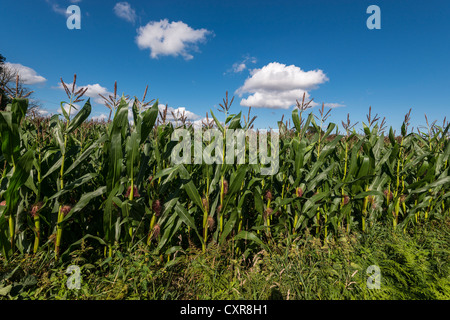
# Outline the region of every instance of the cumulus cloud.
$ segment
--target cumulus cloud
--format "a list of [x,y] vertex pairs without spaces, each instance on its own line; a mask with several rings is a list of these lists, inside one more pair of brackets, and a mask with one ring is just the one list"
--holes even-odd
[[[184,107],[172,108],[174,107],[167,107],[167,120],[172,121],[174,121],[178,119],[182,116],[184,116],[187,120],[191,121],[196,120],[200,118],[200,116],[190,111],[186,110],[186,108]],[[159,104],[158,107],[159,111],[162,112],[165,110],[166,106],[162,104]]]
[[294,65],[287,65],[276,62],[272,62],[261,68],[251,70],[250,75],[241,87],[235,91],[241,98],[243,94],[250,94],[248,97],[241,100],[240,104],[244,106],[286,109],[295,104],[296,100],[302,98],[304,93],[306,99],[310,99],[309,91],[316,88],[321,84],[329,80],[322,70],[305,71]]
[[119,2],[113,7],[114,12],[118,17],[123,19],[129,22],[134,24],[136,20],[137,16],[135,11],[128,2]]
[[[75,91],[79,91],[78,90],[87,88],[87,90],[83,97],[84,99],[85,97],[92,98],[96,103],[100,104],[104,104],[104,100],[100,97],[100,94],[107,98],[109,95],[113,95],[113,93],[109,92],[106,88],[97,83],[98,84],[90,84],[83,86],[78,86],[76,85]],[[57,88],[64,90],[63,84],[59,83]],[[67,87],[70,88],[72,87],[72,83],[66,83]]]
[[193,57],[188,51],[192,49],[196,49],[196,44],[205,40],[207,35],[212,33],[206,29],[193,29],[182,21],[174,22],[170,22],[166,19],[162,20],[149,22],[146,26],[138,28],[136,40],[137,44],[140,49],[150,49],[150,57],[153,58],[160,56],[170,55],[175,56],[181,55],[184,59],[189,60],[193,58]]
[[[72,104],[72,108],[68,103],[64,103],[63,106],[63,107],[68,115],[70,110],[70,117],[74,116],[78,113],[81,108],[81,106],[77,104]],[[57,109],[57,113],[63,114],[61,107]]]
[[10,70],[18,74],[19,74],[19,78],[23,83],[28,85],[41,84],[47,81],[45,78],[37,74],[37,72],[31,68],[22,65],[17,63],[12,63],[6,62],[4,65]]
[[204,118],[196,120],[192,122],[194,128],[201,128],[203,127],[203,123],[206,123],[211,122],[211,119],[207,119],[205,116]]
[[79,87],[78,90],[82,88],[88,88],[87,92],[86,90],[85,96],[89,97],[94,99],[95,102],[99,104],[103,104],[104,102],[102,98],[98,95],[100,94],[107,98],[109,95],[113,95],[113,93],[109,92],[106,88],[97,83],[97,84],[88,85]]
[[[250,107],[258,108],[287,109],[291,106],[294,105],[296,100],[300,100],[303,96],[305,94],[306,101],[310,99],[309,93],[303,90],[299,89],[298,90],[294,90],[275,92],[263,92],[265,91],[256,92],[247,98],[241,100],[240,105]],[[310,106],[315,106],[316,104],[311,103]]]

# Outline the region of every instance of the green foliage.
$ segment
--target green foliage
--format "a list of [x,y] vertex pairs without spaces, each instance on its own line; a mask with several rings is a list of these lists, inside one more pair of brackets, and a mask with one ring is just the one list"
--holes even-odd
[[[332,259],[321,270],[310,264],[311,274],[290,262],[291,244],[297,251],[300,241],[319,242],[328,248],[353,234],[364,238],[380,225],[395,233],[406,233],[448,218],[450,205],[449,191],[450,181],[448,162],[450,151],[448,135],[449,125],[428,125],[428,133],[408,133],[408,120],[406,116],[399,138],[391,130],[386,138],[381,127],[369,117],[360,134],[350,130],[349,119],[342,135],[334,123],[325,124],[328,114],[322,109],[320,118],[311,113],[304,119],[304,104],[292,112],[293,128],[279,121],[280,170],[272,176],[261,176],[262,164],[198,163],[173,165],[169,160],[177,142],[171,139],[176,128],[184,128],[194,136],[194,128],[182,115],[176,121],[166,122],[166,111],[159,111],[157,100],[151,107],[135,98],[132,109],[133,123],[128,120],[129,102],[123,97],[114,106],[114,119],[106,124],[87,120],[91,111],[89,99],[75,116],[71,117],[71,109],[84,93],[71,91],[63,84],[70,100],[68,113],[63,109],[63,117],[41,118],[26,115],[28,99],[15,99],[0,115],[1,165],[0,200],[6,202],[0,208],[0,246],[3,258],[14,259],[17,254],[51,254],[60,265],[66,263],[72,254],[89,243],[97,253],[111,262],[118,253],[139,247],[153,257],[160,257],[173,263],[173,253],[200,250],[205,253],[225,246],[230,254],[246,261],[255,258],[261,250],[265,251],[277,266],[283,266],[287,282],[306,283],[301,287],[292,287],[289,294],[297,298],[321,298],[324,283],[317,282],[329,277],[342,288],[333,295],[346,294],[352,280],[348,267],[338,280],[333,277],[333,263],[343,264]],[[427,257],[414,255],[421,249],[407,243],[398,248],[394,241],[379,266],[402,286],[392,285],[393,291],[379,291],[390,296],[404,293],[412,283],[398,279],[419,278],[420,287],[410,295],[416,298],[445,295],[446,283],[440,275],[437,282],[445,287],[430,288],[427,284],[431,279],[421,275],[431,273],[426,263],[419,265]],[[224,103],[225,121],[221,123],[212,111],[213,122],[204,124],[203,130],[216,126],[225,146],[227,139],[226,128],[251,129],[250,115],[241,122],[241,113],[229,114],[228,96]],[[213,282],[225,292],[233,282]],[[276,243],[283,243],[286,254],[274,249]],[[169,292],[154,292],[154,296],[169,298]],[[317,258],[324,258],[322,250],[312,250]],[[218,275],[206,270],[209,279],[216,279]],[[371,297],[377,295],[361,289],[361,293]],[[210,145],[203,141],[202,149]],[[224,275],[235,277],[224,270]],[[264,293],[273,291],[271,286]]]
[[[336,239],[325,242],[315,237],[306,230],[304,236],[297,238],[288,237],[283,241],[266,246],[266,250],[259,250],[246,258],[236,253],[232,244],[210,246],[204,253],[198,248],[190,247],[185,250],[178,247],[168,253],[169,260],[150,251],[144,243],[125,250],[114,249],[111,257],[105,258],[90,244],[95,244],[96,240],[87,238],[82,248],[72,250],[66,263],[57,263],[43,252],[33,255],[16,256],[9,261],[0,258],[0,299],[70,299],[91,300],[156,299],[212,300],[240,299],[251,300],[272,299],[295,300],[301,299],[316,300],[367,299],[448,300],[450,296],[450,220],[441,221],[415,227],[411,232],[393,231],[391,227],[377,223],[365,235],[342,232]],[[365,272],[370,265],[379,265],[381,274],[380,289],[370,289],[366,286],[369,275]],[[80,266],[81,289],[68,289],[67,282],[69,276],[66,272],[69,265]]]

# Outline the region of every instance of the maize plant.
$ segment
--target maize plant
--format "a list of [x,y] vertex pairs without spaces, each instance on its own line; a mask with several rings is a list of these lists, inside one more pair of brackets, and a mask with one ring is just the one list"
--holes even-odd
[[[170,257],[172,253],[193,245],[204,251],[211,245],[230,243],[237,253],[246,255],[256,252],[268,243],[289,237],[294,240],[307,231],[324,240],[349,232],[366,232],[376,221],[404,229],[449,215],[450,182],[448,161],[450,156],[449,125],[444,119],[442,126],[431,123],[415,132],[409,129],[410,113],[406,114],[399,136],[384,127],[384,122],[370,112],[359,133],[348,117],[341,127],[331,122],[327,123],[330,112],[322,107],[316,116],[304,96],[293,111],[290,120],[278,122],[278,141],[253,128],[254,117],[232,113],[232,99],[224,98],[219,110],[225,117],[211,110],[201,126],[195,126],[182,114],[167,115],[168,107],[162,108],[157,100],[145,101],[146,90],[142,99],[116,96],[117,82],[113,96],[103,98],[111,113],[109,122],[88,121],[91,110],[89,99],[73,117],[74,110],[82,100],[84,91],[75,89],[76,76],[71,88],[62,82],[69,100],[61,103],[61,114],[46,118],[28,112],[28,100],[17,95],[0,115],[0,243],[1,255],[7,258],[16,252],[35,253],[44,250],[60,261],[66,259],[71,251],[88,243],[95,246],[108,258],[115,250],[130,249],[140,242],[159,255]],[[255,141],[272,155],[278,147],[279,166],[277,171],[267,175],[262,174],[266,164],[255,162],[250,150]],[[229,130],[250,132],[232,155],[224,146],[236,138]],[[175,163],[171,158],[180,145],[189,146],[182,150],[186,163]],[[195,156],[207,149],[218,161],[208,162]],[[195,138],[189,144],[186,136]],[[186,130],[184,137],[178,129]]]

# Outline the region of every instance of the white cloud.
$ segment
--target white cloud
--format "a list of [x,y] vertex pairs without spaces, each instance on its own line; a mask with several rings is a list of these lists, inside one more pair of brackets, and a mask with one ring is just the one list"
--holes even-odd
[[233,64],[231,69],[227,70],[228,71],[224,73],[239,73],[243,71],[248,68],[248,64],[251,63],[253,64],[257,61],[255,57],[246,56],[242,61],[237,62]]
[[117,16],[129,22],[134,24],[136,20],[137,16],[135,11],[128,2],[118,2],[114,7],[114,11]]
[[[272,91],[264,92],[266,91],[258,91],[251,95],[247,98],[241,100],[240,105],[250,107],[258,108],[287,109],[291,106],[295,104],[296,100],[300,100],[303,96],[305,94],[306,101],[310,99],[309,93],[303,90],[300,89],[296,90],[289,90],[276,92]],[[316,104],[309,104],[313,106]]]
[[205,118],[199,119],[192,122],[194,128],[201,128],[203,125],[203,123],[207,123],[209,121],[207,120],[211,121],[211,119],[207,119],[205,116]]
[[37,108],[37,113],[41,116],[45,116],[49,115],[49,112],[46,110],[39,108]]
[[[113,93],[109,92],[106,88],[97,83],[98,84],[90,84],[83,86],[76,86],[75,88],[75,92],[81,89],[83,89],[88,88],[88,89],[84,95],[83,98],[85,97],[92,98],[96,103],[100,104],[104,104],[104,100],[98,95],[100,94],[107,98],[108,98],[109,95],[113,95]],[[57,88],[64,90],[63,84],[59,83]],[[70,90],[72,87],[72,83],[66,83],[67,86]]]
[[166,19],[162,20],[149,22],[146,26],[138,28],[136,40],[137,44],[140,49],[150,49],[150,58],[156,58],[159,56],[169,55],[176,56],[181,55],[187,60],[194,58],[189,52],[188,54],[189,49],[196,49],[195,44],[205,40],[207,35],[211,33],[211,32],[205,29],[194,29],[181,21],[175,22],[170,22]]
[[38,75],[36,71],[30,68],[17,63],[12,63],[6,62],[5,65],[8,68],[19,74],[19,79],[25,84],[29,85],[40,84],[46,82],[45,78],[39,75]]
[[[66,5],[60,6],[60,5],[57,0],[46,0],[46,1],[51,7],[54,12],[63,16],[68,17],[73,13],[71,11],[67,12],[67,10],[68,6]],[[69,0],[70,2],[71,3],[76,4],[81,2],[83,0]]]
[[286,109],[295,104],[297,100],[301,99],[304,93],[307,100],[310,96],[308,91],[317,88],[319,84],[325,83],[328,79],[322,70],[304,71],[294,65],[287,66],[277,62],[273,62],[259,69],[253,69],[250,73],[251,77],[247,78],[243,86],[237,89],[236,92],[240,97],[247,93],[251,95],[241,100],[240,104],[244,106]]
[[[56,1],[52,0],[46,0],[46,1],[51,7],[54,12],[67,17],[69,15],[67,12],[67,7],[64,8],[59,5]],[[77,3],[73,1],[72,1],[70,2]]]
[[92,120],[97,121],[105,121],[107,120],[109,116],[103,113],[97,116],[93,116],[92,119]]
[[[68,115],[70,110],[70,117],[71,117],[77,114],[82,107],[80,105],[76,104],[72,104],[72,109],[68,103],[64,103],[63,106],[64,109]],[[57,113],[63,114],[61,107],[57,109]]]
[[233,71],[237,73],[240,72],[242,72],[245,68],[246,70],[246,65],[245,63],[241,63],[239,64],[234,64],[233,67]]
[[79,87],[78,90],[82,88],[88,88],[88,89],[85,94],[85,96],[92,98],[96,103],[100,104],[104,104],[104,100],[98,95],[100,94],[107,98],[108,98],[109,95],[113,95],[114,94],[110,92],[104,87],[103,87],[99,84],[94,84],[92,85],[88,85]]
[[344,104],[336,103],[324,103],[324,106],[330,108],[346,107],[345,106]]
[[[200,118],[200,116],[190,111],[186,110],[186,108],[184,107],[175,108],[171,107],[167,107],[167,120],[172,121],[179,119],[182,116],[186,117],[187,120],[191,121],[196,120]],[[165,105],[159,103],[158,108],[160,112],[163,112],[166,107]]]

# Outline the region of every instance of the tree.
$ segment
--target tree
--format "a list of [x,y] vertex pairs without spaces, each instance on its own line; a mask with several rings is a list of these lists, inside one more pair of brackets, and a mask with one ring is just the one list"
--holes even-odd
[[[5,95],[3,83],[0,83],[0,110],[2,110],[5,108],[3,107],[4,101],[6,106],[6,101],[7,97]],[[0,75],[3,75],[3,71],[4,67],[5,58],[4,56],[0,54]]]
[[5,57],[0,54],[0,72],[2,72],[3,68],[4,60],[5,62]]
[[[26,87],[25,87],[23,82],[20,78],[17,70],[9,66],[5,65],[4,61],[6,60],[5,57],[0,54],[0,110],[4,110],[13,97],[30,98],[33,91],[31,91]],[[28,112],[34,111],[40,107],[39,103],[34,100],[30,100]]]

